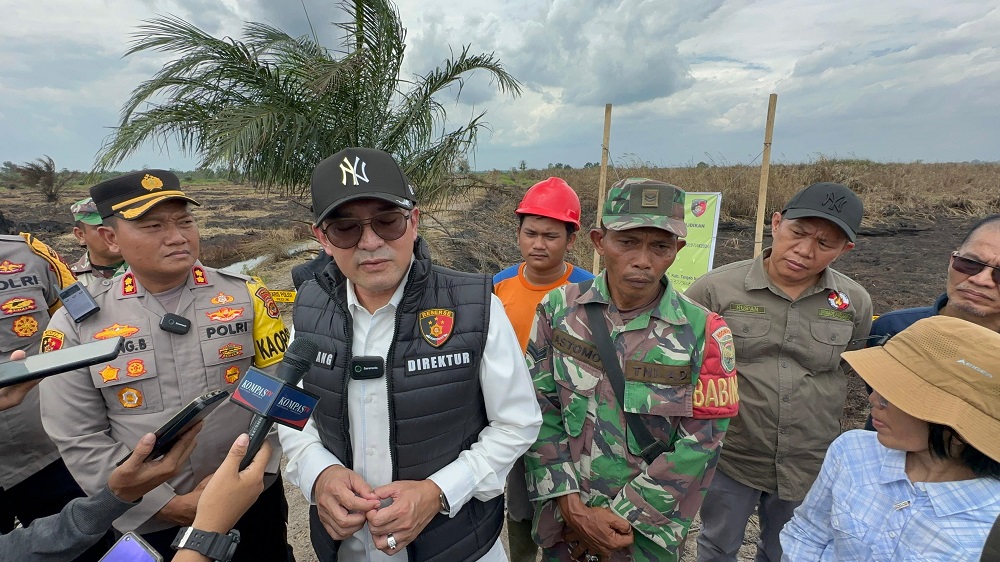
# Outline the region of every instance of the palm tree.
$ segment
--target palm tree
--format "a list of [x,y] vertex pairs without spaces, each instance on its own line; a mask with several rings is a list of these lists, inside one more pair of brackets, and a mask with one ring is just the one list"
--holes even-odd
[[468,46],[433,70],[410,80],[399,76],[405,49],[405,30],[392,0],[351,0],[340,3],[348,16],[346,23],[336,24],[346,32],[339,51],[333,52],[320,45],[315,35],[296,38],[263,23],[246,23],[243,39],[215,38],[177,17],[157,17],[142,24],[125,56],[147,51],[165,51],[178,57],[136,88],[122,109],[120,122],[99,153],[96,168],[110,170],[150,139],[162,145],[173,138],[185,153],[199,155],[199,167],[225,167],[260,188],[298,194],[307,186],[312,169],[322,159],[347,146],[374,147],[394,154],[416,187],[423,206],[461,188],[449,179],[455,163],[475,146],[477,134],[484,125],[484,111],[454,130],[445,130],[446,109],[434,97],[455,84],[459,95],[465,79],[476,70],[486,71],[501,93],[520,95],[520,85],[492,54],[471,54]]
[[79,176],[76,172],[71,172],[64,169],[62,172],[58,171],[53,159],[46,154],[32,162],[27,162],[21,165],[9,164],[9,168],[21,175],[20,182],[25,186],[36,190],[45,196],[47,202],[54,203],[58,202],[64,186]]

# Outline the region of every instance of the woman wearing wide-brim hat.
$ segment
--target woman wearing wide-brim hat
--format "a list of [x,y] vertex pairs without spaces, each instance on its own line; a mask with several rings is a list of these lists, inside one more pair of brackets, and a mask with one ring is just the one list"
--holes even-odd
[[918,321],[880,347],[848,352],[841,355],[873,389],[869,399],[876,432],[857,430],[844,433],[830,446],[817,481],[780,535],[785,560],[939,560],[944,561],[979,560],[986,538],[1000,511],[1000,334],[966,321],[940,315]]

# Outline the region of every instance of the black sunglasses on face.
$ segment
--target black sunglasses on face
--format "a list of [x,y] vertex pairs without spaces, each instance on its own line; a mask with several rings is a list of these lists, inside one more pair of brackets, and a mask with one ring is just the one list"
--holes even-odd
[[952,260],[951,267],[956,271],[964,275],[973,276],[977,275],[982,272],[985,268],[992,268],[992,279],[995,284],[1000,285],[1000,266],[995,266],[966,257],[960,256],[957,251],[952,253]]
[[399,211],[388,211],[376,215],[369,219],[358,219],[348,218],[331,220],[324,230],[325,236],[334,246],[343,249],[349,249],[355,247],[361,239],[365,225],[370,225],[374,233],[387,242],[399,239],[406,231],[410,215]]

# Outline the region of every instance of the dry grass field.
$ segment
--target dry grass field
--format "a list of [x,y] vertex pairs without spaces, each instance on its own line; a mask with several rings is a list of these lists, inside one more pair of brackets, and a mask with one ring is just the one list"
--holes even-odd
[[[943,291],[949,252],[956,248],[968,227],[980,216],[1000,212],[1000,164],[883,164],[860,160],[819,160],[809,164],[771,166],[767,216],[805,184],[830,180],[851,186],[865,202],[866,215],[857,248],[840,259],[834,266],[860,282],[872,295],[876,312],[928,304]],[[520,260],[514,240],[516,203],[533,182],[555,175],[564,178],[580,193],[584,208],[583,225],[593,225],[596,213],[598,168],[580,170],[554,169],[479,173],[470,182],[475,188],[422,211],[420,227],[438,261],[462,270],[491,273]],[[185,186],[187,192],[203,204],[196,212],[202,235],[202,261],[217,267],[258,255],[282,254],[262,264],[256,271],[272,289],[291,288],[290,268],[311,255],[283,256],[283,248],[311,236],[309,200],[268,196],[239,185],[214,183]],[[609,171],[609,185],[621,177],[640,176],[671,182],[688,191],[721,191],[724,199],[715,265],[751,258],[759,169],[747,166],[652,168],[637,164],[627,168],[619,167]],[[29,230],[61,252],[67,260],[75,260],[80,251],[70,233],[72,225],[68,204],[86,195],[86,185],[71,185],[58,205],[45,204],[40,194],[25,189],[3,190],[0,214],[18,230]],[[292,515],[290,532],[299,562],[314,560],[309,542],[304,500],[297,491],[289,491]],[[846,430],[862,423],[867,410],[864,388],[856,378],[850,381],[848,401],[842,423]],[[588,268],[592,262],[592,247],[584,234],[570,256],[574,262]],[[741,559],[752,559],[755,524],[752,520]]]

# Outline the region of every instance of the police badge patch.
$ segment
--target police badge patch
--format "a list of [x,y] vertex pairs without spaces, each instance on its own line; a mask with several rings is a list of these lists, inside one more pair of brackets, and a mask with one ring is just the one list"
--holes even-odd
[[421,311],[418,316],[418,320],[421,334],[428,343],[435,347],[439,347],[445,343],[449,338],[452,332],[454,325],[454,318],[455,314],[453,310],[436,308]]

